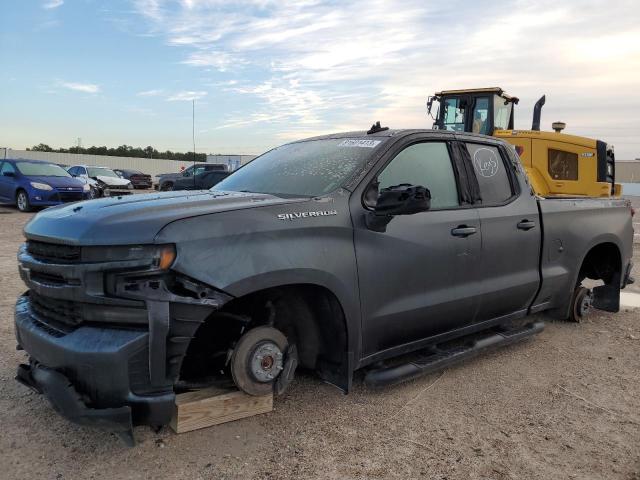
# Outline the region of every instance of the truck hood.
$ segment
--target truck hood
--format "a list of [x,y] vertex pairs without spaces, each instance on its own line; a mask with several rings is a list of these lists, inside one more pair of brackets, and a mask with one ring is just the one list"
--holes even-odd
[[27,238],[42,241],[75,245],[109,245],[148,244],[153,243],[158,232],[166,225],[176,220],[228,211],[282,204],[304,202],[307,198],[286,199],[266,194],[232,192],[190,191],[171,191],[158,193],[112,197],[75,203],[46,209],[36,215],[24,228],[24,233]]

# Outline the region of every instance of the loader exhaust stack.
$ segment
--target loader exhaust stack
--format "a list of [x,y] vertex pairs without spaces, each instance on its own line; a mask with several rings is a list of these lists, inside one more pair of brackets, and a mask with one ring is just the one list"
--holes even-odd
[[533,116],[533,120],[531,130],[536,131],[540,131],[541,112],[542,108],[545,103],[546,97],[544,94],[536,103],[534,106]]

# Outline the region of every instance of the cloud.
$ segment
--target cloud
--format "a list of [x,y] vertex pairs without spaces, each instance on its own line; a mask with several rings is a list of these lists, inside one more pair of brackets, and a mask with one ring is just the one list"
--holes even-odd
[[136,94],[137,96],[146,97],[160,96],[165,92],[161,89],[150,89],[152,90],[141,91]]
[[60,82],[60,86],[72,90],[81,92],[94,94],[100,92],[100,87],[95,84],[84,83],[70,82]]
[[[146,22],[147,31],[182,52],[184,65],[221,72],[232,70],[239,83],[223,87],[228,104],[234,105],[217,128],[238,128],[251,124],[272,125],[287,135],[354,125],[364,129],[377,119],[392,127],[431,127],[425,106],[427,96],[440,89],[499,86],[522,99],[516,111],[516,127],[529,127],[533,103],[544,93],[548,94],[542,122],[548,127],[553,119],[567,120],[569,133],[592,134],[602,126],[602,113],[610,106],[602,93],[611,91],[628,100],[615,115],[640,110],[634,85],[640,84],[640,56],[638,30],[640,12],[633,1],[592,0],[585,9],[579,0],[558,3],[552,0],[505,0],[498,3],[482,0],[471,3],[460,0],[434,3],[421,0],[358,0],[336,3],[317,0],[241,0],[231,3],[220,0],[133,0],[137,11]],[[631,114],[630,132],[640,129],[640,120]],[[593,25],[616,25],[615,32],[593,29]],[[635,142],[630,133],[621,142]]]
[[43,10],[44,9],[55,9],[63,5],[64,4],[64,0],[50,0],[46,2],[42,5]]
[[167,101],[189,101],[201,99],[207,95],[207,91],[181,91],[167,97]]
[[202,67],[212,67],[221,72],[226,72],[230,67],[238,66],[246,62],[226,52],[214,51],[198,51],[192,53],[184,60],[181,63],[193,66]]

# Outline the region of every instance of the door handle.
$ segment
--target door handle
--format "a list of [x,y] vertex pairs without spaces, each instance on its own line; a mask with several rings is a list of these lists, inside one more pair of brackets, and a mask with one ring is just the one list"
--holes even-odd
[[534,228],[535,226],[535,222],[527,220],[522,220],[517,224],[517,228],[521,230],[525,230],[526,231]]
[[451,235],[459,237],[463,237],[463,238],[476,233],[476,231],[477,231],[475,227],[470,227],[466,225],[461,225],[451,230]]

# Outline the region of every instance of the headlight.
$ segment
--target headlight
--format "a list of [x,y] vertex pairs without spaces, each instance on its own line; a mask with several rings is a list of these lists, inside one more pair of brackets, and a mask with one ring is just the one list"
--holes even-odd
[[127,186],[128,189],[132,189],[134,188],[132,183],[129,183]]
[[141,260],[147,260],[152,268],[156,270],[166,270],[170,268],[176,257],[176,250],[174,245],[170,244],[162,245],[144,245],[97,247],[82,247],[82,260],[85,262],[111,262]]
[[85,192],[89,192],[90,190],[90,185],[85,183],[83,186],[83,191]]
[[30,182],[30,185],[34,188],[39,190],[50,191],[53,189],[50,185],[42,183],[36,182]]

